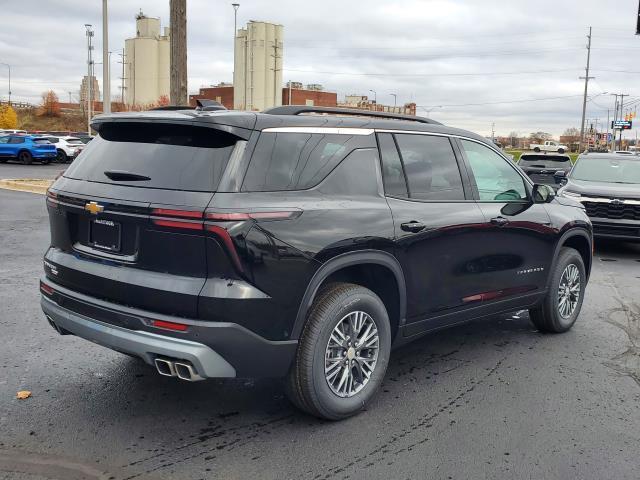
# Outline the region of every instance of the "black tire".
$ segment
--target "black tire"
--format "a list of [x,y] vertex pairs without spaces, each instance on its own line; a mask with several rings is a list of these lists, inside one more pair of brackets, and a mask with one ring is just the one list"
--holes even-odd
[[31,164],[33,160],[33,156],[32,155],[29,151],[24,150],[19,152],[18,156],[18,160],[22,163],[26,165],[27,165]]
[[59,149],[58,148],[57,153],[55,159],[57,163],[66,163],[68,160],[68,158],[66,154],[63,150]]
[[42,165],[47,165],[49,164],[51,160],[50,159],[45,157],[40,160]]
[[[560,251],[551,279],[548,292],[541,305],[535,308],[529,310],[530,318],[535,327],[541,332],[550,333],[562,333],[567,331],[572,328],[579,315],[583,301],[586,284],[586,272],[583,260],[579,252],[572,248],[563,247]],[[563,277],[568,270],[570,265],[577,266],[579,286],[580,286],[576,304],[572,311],[567,316],[561,313],[561,305],[562,299],[560,289],[560,284]]]
[[[300,337],[295,359],[286,381],[287,395],[296,406],[312,415],[329,420],[340,420],[360,412],[377,391],[383,380],[389,360],[391,341],[391,331],[387,312],[383,303],[377,295],[368,289],[358,285],[346,283],[335,283],[327,286],[319,292],[313,304]],[[350,314],[357,312],[365,312],[375,325],[378,335],[377,360],[367,382],[353,383],[360,390],[349,396],[340,396],[332,390],[325,375],[325,359],[328,344],[336,326]],[[345,358],[342,363],[350,362],[352,357],[343,352],[349,359]],[[346,366],[339,368],[341,372],[348,370]]]
[[538,152],[537,153],[541,151],[539,147],[535,147],[534,150],[534,152]]
[[564,149],[560,148],[559,150],[558,148],[558,153],[561,154],[562,154],[566,151]]

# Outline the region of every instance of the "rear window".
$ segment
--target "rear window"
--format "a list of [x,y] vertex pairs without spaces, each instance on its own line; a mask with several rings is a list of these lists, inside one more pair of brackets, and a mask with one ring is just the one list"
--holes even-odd
[[35,139],[33,142],[33,143],[38,144],[50,144],[50,143],[48,139]]
[[80,139],[74,138],[72,139],[66,139],[66,142],[69,144],[74,144],[81,145],[83,144]]
[[[210,192],[216,189],[238,138],[228,133],[209,128],[186,126],[182,125],[119,122],[111,124],[103,124],[97,137],[89,143],[78,158],[65,172],[65,177],[96,182],[151,188]],[[113,180],[104,173],[113,171],[130,173],[150,180]]]
[[354,136],[348,135],[300,133],[277,133],[263,132],[260,136],[242,187],[242,191],[284,191],[308,189],[316,185],[326,177],[354,148],[357,141]]
[[519,162],[539,163],[543,163],[547,162],[552,163],[563,163],[570,162],[570,157],[562,155],[531,155],[527,154],[521,156]]

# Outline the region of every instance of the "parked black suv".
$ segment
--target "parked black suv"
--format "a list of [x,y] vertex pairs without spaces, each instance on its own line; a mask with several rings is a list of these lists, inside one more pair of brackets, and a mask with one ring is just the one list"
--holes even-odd
[[551,187],[535,185],[485,138],[426,119],[369,112],[305,107],[279,107],[263,113],[175,111],[115,114],[97,117],[92,125],[99,134],[48,191],[47,200],[51,226],[51,246],[44,256],[45,274],[41,281],[42,307],[50,323],[60,334],[73,334],[154,364],[160,374],[193,381],[213,377],[285,376],[288,393],[297,406],[317,416],[338,420],[358,412],[372,396],[384,377],[391,349],[427,332],[502,312],[529,308],[532,321],[543,332],[563,332],[571,328],[580,311],[591,265],[592,227],[580,203],[555,196]]

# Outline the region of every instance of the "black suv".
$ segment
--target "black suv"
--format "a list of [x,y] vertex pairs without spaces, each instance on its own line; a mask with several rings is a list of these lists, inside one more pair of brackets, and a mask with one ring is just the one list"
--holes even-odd
[[98,116],[92,124],[98,134],[46,195],[51,227],[51,245],[44,257],[45,276],[41,279],[42,307],[50,323],[59,333],[76,335],[154,364],[160,374],[191,381],[214,377],[285,377],[288,394],[297,406],[315,415],[333,420],[358,412],[374,394],[384,377],[391,349],[432,330],[503,312],[529,308],[532,321],[541,332],[563,332],[572,327],[580,311],[592,261],[592,227],[580,203],[555,195],[550,186],[535,185],[493,145],[480,136],[417,117],[403,117],[370,112],[306,107],[280,107],[261,113],[222,111],[162,111]]

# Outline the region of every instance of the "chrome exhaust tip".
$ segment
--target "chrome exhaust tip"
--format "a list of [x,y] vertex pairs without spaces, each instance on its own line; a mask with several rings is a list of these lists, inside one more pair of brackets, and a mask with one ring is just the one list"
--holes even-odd
[[173,362],[169,360],[161,358],[156,358],[154,361],[157,370],[160,375],[174,377],[172,376],[176,376],[176,370]]
[[191,382],[204,380],[205,378],[199,375],[192,365],[186,363],[178,362],[174,363],[176,375],[181,379],[187,381],[191,381]]

